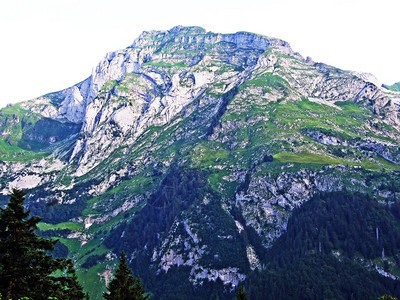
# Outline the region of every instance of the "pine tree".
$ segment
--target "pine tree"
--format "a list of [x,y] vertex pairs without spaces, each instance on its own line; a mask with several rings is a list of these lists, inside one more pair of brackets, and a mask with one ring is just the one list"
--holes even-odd
[[145,300],[150,299],[148,295],[145,295],[146,292],[144,290],[140,278],[133,277],[131,269],[128,266],[125,254],[126,253],[122,252],[120,262],[115,274],[115,276],[107,288],[108,292],[104,293],[103,295],[106,300]]
[[240,284],[239,284],[237,293],[236,294],[236,299],[239,300],[248,300],[247,294],[244,290],[242,285]]
[[35,300],[48,299],[48,297],[58,297],[59,299],[76,300],[86,299],[82,288],[79,284],[71,261],[64,258],[54,259],[48,252],[53,250],[55,245],[58,241],[42,238],[34,233],[41,218],[35,216],[29,217],[30,211],[24,209],[25,193],[20,190],[13,190],[8,204],[5,209],[0,209],[0,293],[7,299],[18,299],[22,297],[28,297]]
[[397,298],[390,295],[386,295],[379,297],[378,300],[397,300]]

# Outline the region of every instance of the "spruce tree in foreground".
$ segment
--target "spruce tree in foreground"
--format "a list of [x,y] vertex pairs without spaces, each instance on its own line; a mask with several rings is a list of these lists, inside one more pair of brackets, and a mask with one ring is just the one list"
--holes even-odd
[[10,196],[10,201],[5,209],[0,209],[0,292],[5,299],[18,299],[24,297],[37,300],[47,299],[51,297],[68,300],[79,300],[87,298],[77,280],[73,266],[71,261],[64,258],[55,259],[47,252],[53,250],[57,241],[53,241],[36,235],[35,231],[41,218],[34,216],[29,218],[30,210],[25,211],[24,207],[25,193],[20,190],[13,190]]
[[140,278],[133,277],[131,269],[128,266],[125,254],[126,253],[122,252],[120,262],[113,279],[107,288],[108,292],[104,293],[103,295],[106,300],[146,300],[151,298],[147,295],[144,294],[146,293],[144,290]]

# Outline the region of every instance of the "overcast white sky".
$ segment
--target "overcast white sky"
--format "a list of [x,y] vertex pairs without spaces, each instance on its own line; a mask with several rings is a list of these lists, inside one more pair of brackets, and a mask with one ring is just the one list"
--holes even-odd
[[400,0],[227,0],[152,0],[13,0],[0,0],[0,107],[8,103],[26,100],[54,91],[66,88],[81,81],[90,75],[91,71],[107,52],[127,47],[143,30],[166,30],[177,25],[197,25],[214,32],[231,33],[238,31],[248,31],[279,38],[288,41],[294,50],[305,56],[311,56],[314,61],[324,62],[348,70],[373,73],[382,83],[390,84],[400,81],[400,41],[399,37],[400,25]]

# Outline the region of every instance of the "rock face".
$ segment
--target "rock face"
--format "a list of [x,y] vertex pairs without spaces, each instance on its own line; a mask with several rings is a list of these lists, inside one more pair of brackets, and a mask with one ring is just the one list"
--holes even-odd
[[[306,58],[292,51],[288,42],[251,33],[219,34],[208,32],[201,28],[177,26],[168,31],[143,32],[128,48],[109,53],[93,70],[91,76],[75,86],[4,109],[0,113],[0,133],[6,146],[1,149],[1,188],[3,194],[15,187],[27,189],[33,210],[43,215],[49,224],[75,222],[82,225],[70,227],[76,234],[69,235],[70,239],[85,240],[80,251],[74,254],[78,258],[85,257],[88,245],[105,243],[105,252],[125,250],[137,266],[145,256],[150,265],[143,276],[166,276],[177,270],[184,270],[186,278],[192,285],[201,286],[206,282],[221,281],[229,289],[236,286],[253,270],[262,268],[259,248],[269,248],[284,231],[292,210],[310,199],[317,192],[345,189],[375,195],[379,201],[390,201],[398,196],[389,187],[390,176],[374,180],[372,175],[383,169],[390,175],[400,168],[399,133],[400,92],[385,90],[372,75],[344,71]],[[243,237],[252,229],[259,235],[260,243]],[[139,242],[130,239],[135,233],[142,234]],[[234,261],[227,249],[233,248],[237,256]],[[176,180],[175,173],[186,174],[191,174]],[[193,196],[184,193],[188,191],[197,191]],[[44,211],[45,204],[52,208]]]

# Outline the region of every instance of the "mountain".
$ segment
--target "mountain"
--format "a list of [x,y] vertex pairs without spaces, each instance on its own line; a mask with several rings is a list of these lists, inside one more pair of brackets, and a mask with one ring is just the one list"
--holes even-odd
[[388,90],[395,91],[399,92],[400,90],[400,82],[398,82],[392,85],[383,85],[384,87],[388,89]]
[[130,266],[157,299],[230,299],[239,282],[243,282],[252,299],[264,298],[269,294],[271,299],[306,298],[375,298],[388,292],[399,297],[400,257],[400,180],[400,93],[381,87],[372,75],[346,71],[302,57],[284,41],[251,33],[219,34],[208,32],[201,28],[177,26],[168,31],[145,31],[126,49],[108,53],[87,79],[72,87],[2,109],[0,113],[0,140],[1,204],[7,203],[9,190],[15,186],[28,191],[27,201],[32,213],[43,217],[39,234],[60,239],[55,255],[67,255],[75,261],[81,282],[94,299],[99,299],[117,264],[120,251],[125,250]]

